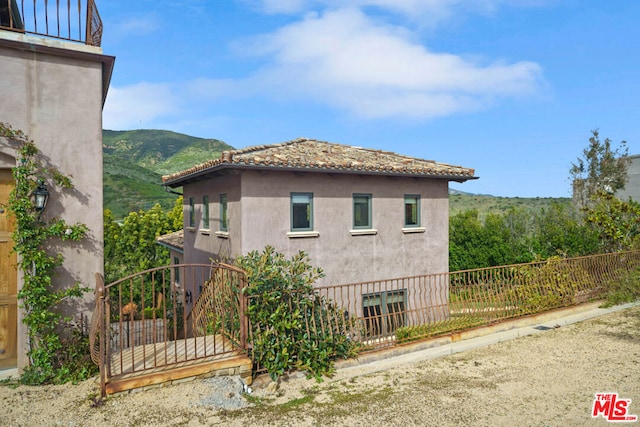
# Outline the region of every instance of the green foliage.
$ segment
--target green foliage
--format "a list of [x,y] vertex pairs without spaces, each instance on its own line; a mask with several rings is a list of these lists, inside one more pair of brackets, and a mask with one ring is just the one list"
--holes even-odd
[[598,236],[594,229],[584,222],[583,219],[573,205],[553,204],[547,209],[541,210],[534,218],[534,250],[538,259],[545,259],[557,255],[568,257],[574,257],[598,253],[599,249]]
[[58,242],[78,242],[84,238],[88,230],[84,224],[67,224],[63,219],[55,218],[48,221],[42,221],[32,202],[32,195],[39,183],[53,182],[53,187],[63,190],[73,188],[70,179],[46,163],[36,145],[23,132],[14,130],[8,125],[0,122],[0,136],[15,146],[19,159],[18,166],[12,169],[15,185],[10,195],[7,207],[16,220],[16,226],[12,236],[15,243],[14,249],[18,254],[18,266],[23,274],[23,284],[18,294],[24,313],[23,323],[27,326],[29,341],[28,355],[31,364],[24,370],[21,381],[28,384],[57,383],[86,378],[91,372],[90,363],[71,359],[68,352],[88,353],[88,341],[77,339],[82,335],[69,324],[70,319],[64,317],[59,310],[60,304],[66,300],[80,297],[89,289],[76,284],[61,287],[54,283],[56,269],[63,265],[64,257],[59,253],[52,255],[51,245]]
[[593,289],[597,287],[592,276],[578,264],[569,263],[559,256],[554,256],[541,264],[527,265],[516,267],[517,271],[518,283],[510,290],[507,300],[516,305],[522,314],[537,313],[564,306],[575,304],[580,289]]
[[489,195],[469,194],[452,191],[449,197],[449,205],[450,217],[466,211],[472,210],[476,210],[480,219],[484,219],[489,213],[497,214],[501,215],[512,209],[523,210],[525,213],[533,215],[544,209],[549,209],[552,205],[557,204],[564,206],[571,206],[571,198],[534,197],[530,198],[518,197],[502,197]]
[[605,285],[604,302],[603,306],[608,307],[620,304],[636,301],[640,299],[640,270],[636,269],[631,271],[626,275],[617,280],[610,282]]
[[158,203],[147,211],[131,212],[124,220],[122,224],[118,224],[109,210],[105,210],[104,214],[105,276],[106,283],[110,283],[130,274],[168,264],[169,256],[168,249],[156,243],[156,237],[182,229],[182,197],[179,197],[176,201],[173,209],[166,213]]
[[313,288],[313,283],[323,275],[321,270],[310,265],[306,253],[300,252],[289,260],[282,254],[275,251],[273,247],[268,246],[261,252],[254,251],[238,259],[236,264],[247,272],[248,285],[245,292],[249,299],[247,312],[252,326],[252,338],[254,362],[259,366],[266,369],[273,379],[293,369],[306,370],[309,377],[314,376],[319,382],[323,375],[330,375],[334,372],[333,362],[334,358],[347,358],[356,356],[356,345],[347,337],[352,325],[343,309],[336,307],[332,301],[318,295]]
[[536,255],[531,250],[531,218],[522,210],[511,209],[503,215],[489,213],[485,219],[481,220],[477,211],[473,210],[460,213],[450,218],[449,231],[449,262],[451,271],[456,271],[532,261]]
[[456,271],[529,262],[540,259],[546,259],[555,255],[572,256],[579,256],[597,253],[600,249],[598,235],[595,229],[584,222],[573,206],[558,203],[534,212],[528,210],[512,208],[503,213],[489,213],[481,220],[478,211],[472,210],[459,213],[450,218],[449,231],[449,259],[450,271]]
[[627,173],[629,160],[626,141],[621,141],[620,146],[613,149],[610,141],[607,137],[604,141],[600,141],[598,129],[592,131],[588,146],[570,169],[570,178],[573,185],[573,198],[579,208],[587,206],[592,197],[601,191],[612,194],[624,187],[628,178]]
[[586,217],[586,222],[593,226],[594,230],[598,235],[601,249],[606,252],[611,252],[634,249],[640,247],[640,204],[631,199],[625,202],[606,192],[600,191],[595,194],[592,198],[592,203],[585,209]]

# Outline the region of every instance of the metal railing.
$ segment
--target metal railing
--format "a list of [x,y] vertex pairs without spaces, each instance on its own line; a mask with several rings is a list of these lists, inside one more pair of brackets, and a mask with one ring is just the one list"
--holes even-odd
[[[362,351],[373,350],[493,323],[512,318],[579,304],[600,298],[608,285],[640,269],[640,250],[567,259],[555,258],[540,262],[323,287],[302,298],[284,298],[290,311],[299,313],[307,339],[324,340],[330,335],[335,343],[346,339],[358,343]],[[260,294],[248,298],[242,290],[246,285],[244,271],[225,264],[192,264],[164,267],[145,271],[105,286],[97,274],[96,305],[90,333],[92,358],[100,366],[102,386],[112,377],[142,372],[151,369],[174,366],[212,356],[233,356],[239,354],[250,354],[256,364],[256,355],[252,343],[252,332],[272,325],[249,324],[246,314],[248,305],[260,304]]]
[[102,39],[103,25],[94,0],[0,0],[0,30],[8,30],[38,35],[77,42],[99,47]]
[[606,284],[619,280],[632,271],[640,268],[640,251],[589,256],[569,259],[555,258],[546,261],[465,271],[425,275],[317,288],[317,294],[330,300],[345,311],[356,326],[349,334],[366,349],[376,349],[488,324],[520,316],[537,313],[590,301],[601,297]]
[[157,268],[137,273],[105,286],[101,275],[96,275],[96,305],[91,325],[90,344],[92,359],[99,366],[103,393],[105,384],[114,378],[143,374],[163,368],[185,366],[190,363],[216,360],[246,354],[247,330],[244,301],[241,290],[244,285],[244,272],[230,266],[214,264],[184,264]]

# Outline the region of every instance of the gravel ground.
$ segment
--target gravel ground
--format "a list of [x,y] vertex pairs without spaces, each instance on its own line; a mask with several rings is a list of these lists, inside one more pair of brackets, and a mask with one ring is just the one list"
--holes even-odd
[[98,389],[95,379],[75,385],[32,387],[3,383],[0,387],[0,424],[8,426],[184,426],[248,425],[307,426],[321,425],[372,426],[394,425],[473,426],[579,426],[608,424],[602,417],[593,420],[591,413],[595,392],[617,392],[621,398],[632,399],[629,412],[640,416],[640,305],[586,321],[505,342],[436,359],[393,365],[381,372],[352,368],[341,370],[332,378],[320,383],[302,378],[287,378],[279,384],[259,380],[250,394],[243,394],[243,384],[236,378],[214,378],[189,382],[111,397],[104,401],[96,400]]

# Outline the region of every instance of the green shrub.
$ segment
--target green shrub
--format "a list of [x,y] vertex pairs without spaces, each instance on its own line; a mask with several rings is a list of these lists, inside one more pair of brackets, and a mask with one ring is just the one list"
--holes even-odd
[[582,289],[594,289],[595,285],[589,285],[594,279],[585,269],[578,265],[570,263],[558,256],[550,258],[544,263],[519,267],[516,286],[509,292],[507,297],[512,303],[517,305],[521,313],[535,313],[577,303],[578,292]]
[[636,269],[631,271],[621,278],[613,281],[605,285],[604,302],[603,306],[606,307],[635,301],[640,299],[640,270]]
[[353,325],[343,309],[337,306],[330,300],[320,296],[314,291],[313,283],[323,276],[321,269],[312,267],[308,262],[308,256],[302,251],[289,260],[282,254],[275,251],[273,247],[268,246],[261,252],[254,251],[245,256],[238,258],[237,263],[247,274],[248,285],[244,292],[249,298],[247,311],[251,324],[253,362],[260,368],[265,368],[273,379],[293,369],[305,370],[308,376],[320,381],[323,375],[331,375],[334,371],[334,359],[354,357],[357,351],[357,345],[349,339],[348,334]]

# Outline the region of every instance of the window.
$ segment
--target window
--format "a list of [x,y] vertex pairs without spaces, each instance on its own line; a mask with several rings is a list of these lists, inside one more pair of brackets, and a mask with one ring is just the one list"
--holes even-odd
[[[174,279],[175,283],[179,284],[180,282],[180,272],[179,267],[174,267]],[[178,265],[180,264],[180,260],[178,257],[174,257],[173,262],[174,265]]]
[[202,228],[208,230],[210,225],[209,222],[210,222],[209,217],[209,195],[204,195],[203,198],[202,220]]
[[363,295],[363,312],[367,337],[371,338],[382,335],[388,335],[394,332],[396,329],[405,325],[406,305],[405,290],[395,290],[393,291],[381,292]]
[[220,194],[220,231],[228,231],[228,199],[227,194]]
[[371,194],[353,194],[353,229],[372,229],[372,223],[371,218],[372,214],[371,203]]
[[188,226],[193,228],[194,226],[195,228],[195,207],[194,198],[190,196],[189,201],[189,222]]
[[420,227],[420,195],[404,195],[404,205],[405,209],[404,218],[404,223],[405,227]]
[[313,230],[313,197],[312,193],[291,193],[291,231],[309,231]]

